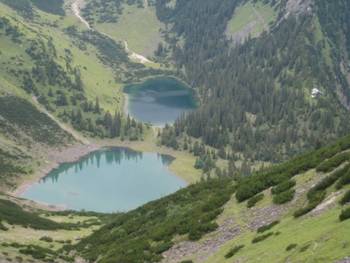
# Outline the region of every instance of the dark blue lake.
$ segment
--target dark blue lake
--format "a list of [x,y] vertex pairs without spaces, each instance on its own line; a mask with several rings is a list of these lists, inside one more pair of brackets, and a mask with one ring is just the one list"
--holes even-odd
[[149,79],[141,83],[125,86],[124,91],[127,95],[128,99],[126,111],[137,120],[150,123],[157,126],[162,126],[166,123],[172,123],[182,114],[196,108],[196,103],[191,89],[186,85],[175,78],[167,77],[161,77]]

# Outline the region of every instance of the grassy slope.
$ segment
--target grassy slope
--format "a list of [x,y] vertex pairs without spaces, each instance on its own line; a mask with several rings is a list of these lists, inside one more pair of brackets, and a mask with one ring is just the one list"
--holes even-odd
[[[85,91],[89,99],[93,100],[97,97],[99,97],[101,103],[101,107],[112,112],[114,112],[116,108],[122,111],[122,105],[124,98],[122,92],[122,84],[115,81],[113,70],[100,62],[97,56],[97,51],[93,46],[88,46],[88,50],[84,52],[79,49],[71,43],[67,36],[62,44],[62,48],[69,48],[72,52],[76,60],[75,64],[81,68],[82,77],[85,87]],[[62,21],[62,28],[67,25],[72,18],[68,17]],[[56,32],[57,42],[61,39],[62,32]],[[76,21],[80,25],[80,21]]]
[[[21,257],[25,263],[33,260],[33,257],[19,252],[19,248],[15,247],[14,243],[18,243],[22,246],[27,246],[34,245],[46,249],[50,249],[54,251],[58,250],[68,243],[72,244],[77,243],[79,239],[90,234],[95,230],[99,228],[100,220],[98,216],[85,214],[69,214],[52,213],[41,210],[29,203],[19,199],[15,199],[0,195],[0,220],[3,226],[7,227],[7,230],[0,230],[0,261],[3,259],[11,260],[15,262],[19,261],[19,257]],[[17,218],[29,218],[29,217],[34,219],[35,221],[42,220],[46,220],[49,228],[52,224],[54,227],[58,226],[58,229],[41,229],[41,224],[35,224],[35,228],[22,226],[17,223]],[[11,210],[15,205],[13,204],[15,203],[20,204],[20,208],[15,211],[6,221],[2,220],[4,216],[3,211],[10,208],[6,208],[6,203],[2,204],[4,200],[10,200],[14,203],[9,203]],[[79,226],[78,228],[67,229],[63,226],[69,224]],[[52,239],[52,242],[48,242],[44,240],[39,240],[43,237],[48,237]],[[41,262],[41,260],[35,259],[35,262]],[[83,225],[87,223],[91,225]],[[62,262],[62,260],[58,260],[58,262]],[[93,224],[89,223],[96,222]]]
[[[64,49],[70,49],[73,55],[73,65],[80,68],[87,98],[93,101],[97,95],[100,99],[100,103],[103,108],[113,111],[117,108],[121,109],[123,99],[121,91],[121,83],[115,83],[113,71],[108,67],[102,64],[97,57],[97,52],[95,48],[89,45],[85,52],[76,47],[66,34],[63,33],[63,29],[70,25],[81,26],[78,20],[68,16],[62,19],[54,15],[38,11],[40,17],[33,23],[24,22],[20,20],[21,29],[25,34],[27,38],[35,37],[41,35],[40,37],[52,38],[57,50],[59,56],[64,56]],[[31,65],[30,59],[23,49],[13,44],[9,39],[1,38],[1,45],[7,50],[6,54],[8,58],[22,55],[25,64]],[[1,5],[0,14],[6,17],[10,15],[20,19],[13,10],[2,4]],[[15,77],[9,80],[15,84]],[[57,27],[49,26],[49,24],[57,24]],[[0,70],[0,75],[5,72]],[[35,33],[29,33],[32,29]],[[4,56],[1,58],[5,60]]]
[[[204,262],[232,262],[232,260],[248,262],[285,262],[289,260],[291,262],[333,262],[335,260],[344,258],[349,255],[350,247],[350,221],[339,222],[340,206],[336,206],[316,216],[306,216],[298,219],[294,219],[290,212],[294,211],[295,207],[290,208],[286,214],[279,219],[281,223],[274,227],[271,231],[275,233],[280,231],[280,234],[272,236],[264,241],[254,244],[250,241],[256,236],[256,232],[246,228],[238,237],[225,243],[219,250]],[[231,200],[227,205],[227,210],[224,212],[223,217],[240,217],[248,211],[244,204],[237,204],[235,200]],[[236,245],[246,245],[243,249],[236,254],[233,258],[225,259],[225,255]],[[299,187],[301,187],[304,180],[317,175],[313,172],[308,172],[299,176],[298,181]],[[261,203],[257,207],[261,209],[271,206],[272,197],[268,194]],[[296,248],[290,251],[286,251],[287,246],[291,244],[297,244]],[[238,223],[244,228],[246,220],[238,220]],[[302,252],[302,248],[311,245],[306,251]],[[300,203],[306,197],[301,197]],[[339,200],[340,195],[334,203]]]
[[[307,202],[306,196],[310,188],[334,172],[323,173],[313,168],[328,160],[326,156],[330,157],[349,148],[350,137],[346,137],[334,146],[310,153],[285,164],[283,168],[298,171],[303,167],[311,167],[293,176],[296,181],[296,194],[292,201],[282,205],[272,205],[271,187],[264,190],[264,199],[257,203],[255,207],[248,209],[246,201],[238,204],[235,195],[225,204],[223,213],[216,219],[211,217],[218,224],[219,228],[213,232],[207,234],[197,241],[191,242],[185,241],[192,235],[173,235],[188,223],[191,229],[195,227],[188,221],[179,225],[174,212],[174,207],[180,206],[185,207],[183,202],[193,202],[185,205],[189,212],[195,215],[200,211],[204,214],[210,206],[210,211],[215,211],[213,204],[203,207],[192,201],[197,198],[193,195],[187,201],[179,196],[186,197],[191,193],[202,194],[206,186],[201,183],[196,185],[197,190],[189,188],[168,197],[144,206],[137,212],[135,211],[125,214],[125,220],[117,221],[105,227],[78,245],[78,249],[89,258],[95,258],[98,254],[87,249],[86,245],[92,245],[101,244],[103,236],[104,245],[98,245],[101,252],[109,247],[114,248],[108,251],[108,255],[101,258],[101,262],[112,262],[113,255],[120,249],[142,253],[145,257],[148,252],[139,249],[149,250],[148,243],[155,249],[156,244],[152,234],[142,232],[142,239],[144,243],[132,243],[132,239],[139,237],[136,233],[138,224],[142,224],[145,219],[139,215],[151,215],[152,207],[156,206],[159,211],[166,211],[166,215],[160,212],[159,217],[150,216],[146,223],[152,225],[153,233],[164,233],[160,236],[168,247],[169,237],[177,246],[164,253],[167,257],[166,262],[178,262],[184,259],[190,259],[196,262],[232,262],[232,260],[240,262],[284,262],[289,259],[293,262],[331,262],[345,257],[349,254],[350,236],[348,232],[350,220],[339,222],[339,214],[343,208],[337,203],[346,190],[350,189],[349,184],[341,190],[335,190],[334,186],[328,187],[326,197],[318,207],[319,211],[310,213],[302,217],[295,219],[292,214],[299,208],[304,206]],[[277,225],[263,234],[273,232],[272,236],[263,241],[253,244],[251,240],[257,236],[256,229],[270,223],[275,220],[282,221]],[[122,256],[119,254],[117,262],[129,262],[133,257],[134,262],[140,262],[141,254],[136,255],[129,252]],[[246,245],[234,257],[226,260],[224,256],[234,245]],[[164,226],[160,217],[171,218],[172,226]],[[296,248],[286,252],[286,246],[296,243]],[[218,181],[218,186],[224,188],[228,181]],[[233,236],[229,237],[232,229],[240,229]],[[121,234],[125,230],[128,235],[118,235],[117,228]],[[265,172],[272,174],[276,169],[274,168]],[[117,237],[123,245],[115,242]],[[343,167],[346,161],[338,165]],[[116,231],[109,231],[112,227]]]
[[[117,108],[122,109],[123,96],[121,90],[121,85],[114,82],[114,74],[111,69],[103,65],[97,57],[97,50],[90,45],[85,52],[76,47],[72,41],[63,32],[64,28],[71,25],[81,26],[78,20],[68,16],[63,18],[37,10],[38,16],[32,21],[27,21],[6,5],[0,3],[0,16],[9,19],[11,25],[17,26],[19,30],[23,35],[20,37],[21,43],[13,41],[9,36],[1,35],[0,40],[1,53],[0,58],[0,96],[2,96],[10,94],[23,99],[32,104],[32,96],[27,93],[21,88],[22,84],[21,77],[17,77],[13,70],[25,70],[30,71],[33,64],[32,60],[25,51],[29,42],[33,39],[41,39],[46,40],[51,38],[56,48],[58,60],[56,61],[63,66],[64,62],[60,58],[64,56],[65,49],[71,50],[73,57],[73,66],[79,67],[85,87],[85,92],[89,100],[94,101],[96,97],[100,97],[100,106],[113,112]],[[0,142],[1,148],[5,153],[16,154],[20,157],[16,161],[7,158],[4,154],[0,156],[0,161],[2,165],[11,165],[6,171],[2,170],[5,174],[7,173],[6,179],[1,181],[0,189],[7,189],[8,186],[13,187],[13,180],[14,176],[26,174],[26,176],[38,169],[38,167],[43,161],[41,156],[47,149],[37,144],[37,140],[33,137],[36,133],[28,133],[28,131],[20,130],[13,116],[11,121],[6,123],[6,129],[1,129],[0,134]],[[63,134],[54,128],[49,138],[57,137],[55,133]],[[8,127],[12,127],[19,134],[13,134]],[[63,146],[66,140],[62,138],[59,146]],[[27,156],[22,158],[18,153],[26,153]],[[37,87],[45,91],[48,87],[42,86]],[[35,111],[35,107],[30,110]],[[7,111],[11,112],[11,107]],[[0,112],[1,116],[5,112]],[[47,124],[41,124],[42,127]]]
[[[73,65],[80,68],[85,88],[85,92],[89,100],[94,101],[95,97],[99,97],[100,105],[107,110],[113,112],[117,108],[121,110],[123,95],[121,91],[122,84],[114,82],[114,74],[113,70],[107,66],[102,64],[97,56],[97,50],[92,46],[87,44],[87,51],[81,51],[67,35],[62,32],[64,28],[74,25],[81,29],[84,29],[82,24],[74,16],[70,15],[60,18],[54,15],[38,11],[39,17],[32,23],[22,21],[20,16],[6,5],[1,4],[0,14],[9,17],[17,17],[21,30],[25,35],[24,39],[34,38],[39,36],[45,38],[51,37],[58,53],[58,57],[64,56],[64,50],[69,49],[73,55]],[[20,46],[19,44],[15,44],[8,38],[0,37],[0,45],[8,51],[0,57],[0,79],[3,79],[0,91],[3,86],[3,92],[10,92],[31,101],[31,96],[27,94],[19,87],[19,83],[15,77],[7,73],[6,67],[15,68],[17,62],[12,62],[11,57],[20,57],[24,67],[29,68],[32,66],[31,59]],[[165,152],[172,154],[176,159],[171,165],[170,169],[190,183],[197,181],[200,176],[200,171],[193,168],[195,160],[193,156],[189,154],[177,151],[171,151],[165,150]],[[139,150],[152,151],[164,151],[164,149],[159,149],[156,145],[154,134],[150,132],[144,142],[132,143],[132,147]],[[150,7],[147,9],[132,7],[130,9],[134,9],[138,12],[148,12],[150,18],[152,12],[155,19],[154,8]],[[119,144],[125,144],[122,142],[117,142]],[[6,63],[2,67],[2,62]],[[46,89],[45,86],[40,88]],[[57,26],[49,26],[54,24]],[[117,143],[111,142],[113,144]]]
[[161,40],[160,30],[164,27],[163,26],[156,16],[156,12],[154,7],[138,7],[134,5],[129,5],[125,4],[122,15],[118,18],[118,22],[114,23],[106,23],[96,24],[95,27],[100,31],[108,34],[118,41],[127,41],[130,49],[145,56],[152,56],[158,45]]
[[276,21],[277,15],[273,8],[268,4],[264,4],[263,2],[259,1],[255,3],[251,0],[242,5],[236,9],[234,14],[232,18],[227,25],[226,34],[230,37],[232,36],[233,38],[238,34],[245,32],[244,35],[248,37],[249,33],[252,37],[257,37],[268,27],[270,23]]

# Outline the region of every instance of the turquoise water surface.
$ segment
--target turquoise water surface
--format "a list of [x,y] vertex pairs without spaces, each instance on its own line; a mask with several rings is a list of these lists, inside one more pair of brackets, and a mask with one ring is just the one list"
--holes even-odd
[[75,163],[63,164],[51,172],[39,182],[30,187],[23,193],[22,197],[52,205],[61,205],[68,209],[107,212],[127,211],[143,204],[174,192],[187,185],[183,180],[171,173],[168,168],[173,159],[172,157],[155,153],[144,153],[138,152],[125,148],[110,148],[94,152],[86,156]]
[[196,105],[192,90],[187,86],[185,84],[174,78],[168,77],[160,77],[149,79],[141,83],[133,85],[129,85],[123,89],[128,96],[128,105],[126,110],[131,116],[140,121],[147,122],[158,126],[162,126],[167,123],[172,123],[182,114],[192,110],[196,107]]

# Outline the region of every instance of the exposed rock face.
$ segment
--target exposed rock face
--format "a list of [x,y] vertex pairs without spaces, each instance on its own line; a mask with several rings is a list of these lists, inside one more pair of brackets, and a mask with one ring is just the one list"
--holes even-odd
[[288,0],[288,2],[286,4],[286,13],[287,15],[292,14],[308,13],[312,11],[311,4],[312,4],[312,0]]
[[215,232],[211,233],[209,237],[202,242],[183,241],[174,246],[163,254],[164,258],[163,263],[176,263],[181,261],[181,259],[195,255],[198,262],[203,262],[207,258],[214,253],[224,244],[228,241],[233,239],[241,233],[240,225],[235,224],[234,219],[228,219],[221,225],[219,227]]

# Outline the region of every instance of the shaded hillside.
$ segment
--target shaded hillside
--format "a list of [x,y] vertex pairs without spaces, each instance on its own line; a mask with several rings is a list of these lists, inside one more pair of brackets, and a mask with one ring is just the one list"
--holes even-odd
[[39,111],[33,104],[22,98],[14,96],[2,95],[0,98],[0,141],[1,148],[0,153],[0,187],[14,186],[16,178],[33,173],[36,166],[33,156],[38,149],[42,147],[46,148],[55,147],[60,148],[76,142],[72,135],[61,129],[58,124],[45,114]]

